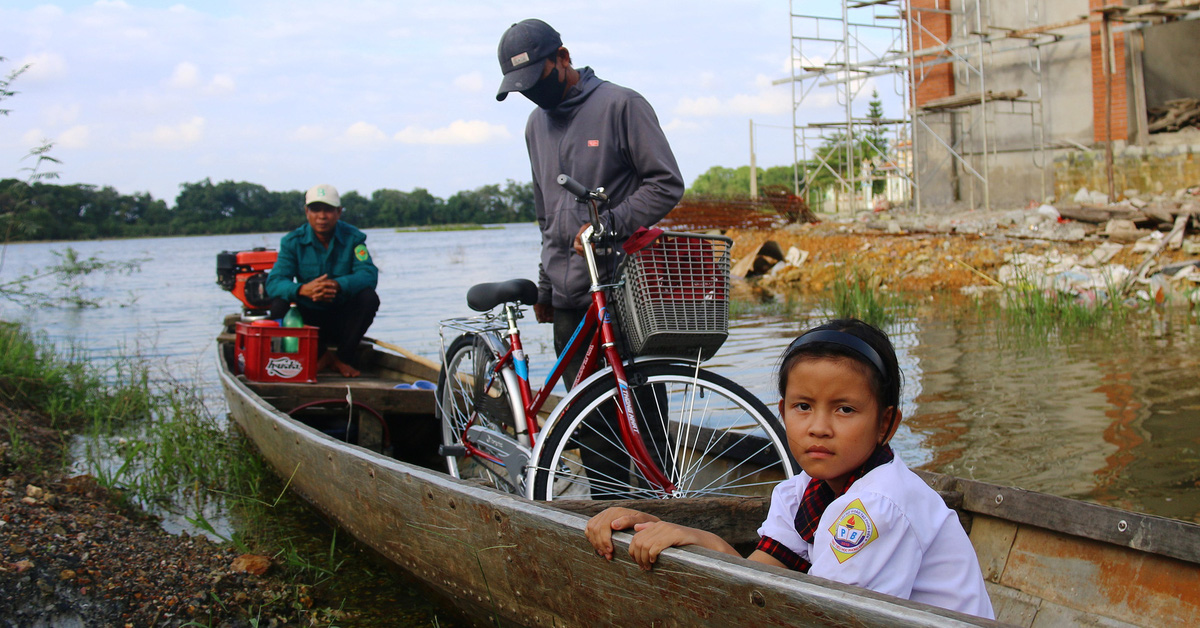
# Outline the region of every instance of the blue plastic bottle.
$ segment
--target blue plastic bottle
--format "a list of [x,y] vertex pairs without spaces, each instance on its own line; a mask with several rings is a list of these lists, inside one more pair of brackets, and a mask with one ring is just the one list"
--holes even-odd
[[[303,327],[304,323],[302,317],[295,306],[293,304],[284,317],[282,323],[282,327],[293,328]],[[299,338],[291,336],[282,338],[282,352],[289,353],[295,353],[299,351]]]

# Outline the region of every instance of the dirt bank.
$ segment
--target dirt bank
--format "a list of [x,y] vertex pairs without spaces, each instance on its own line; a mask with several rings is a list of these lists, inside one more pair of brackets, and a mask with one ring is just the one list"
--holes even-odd
[[[748,230],[730,230],[726,234],[734,239],[733,255],[735,262],[757,251],[760,245],[769,240],[776,242],[785,254],[791,246],[808,253],[803,262],[755,280],[762,287],[811,293],[824,291],[833,282],[855,269],[870,273],[891,290],[907,292],[957,291],[966,286],[980,286],[992,284],[1007,255],[1015,253],[1046,254],[1052,251],[1065,255],[1085,256],[1110,239],[1095,233],[1064,239],[1043,239],[1023,225],[1006,227],[984,222],[989,228],[974,228],[968,232],[909,230],[884,221],[825,221],[820,223],[797,225],[770,231]],[[1135,251],[1133,244],[1125,244],[1110,261],[1132,269],[1142,262],[1147,253]],[[1165,250],[1154,259],[1159,265],[1191,258],[1184,250]]]
[[[69,478],[55,472],[28,474],[11,468],[15,448],[25,461],[30,454],[53,461],[62,447],[63,435],[37,414],[0,408],[0,465],[5,470],[0,482],[0,626],[179,626],[189,622],[204,626],[329,625],[336,617],[314,607],[308,589],[276,575],[280,570],[265,557],[248,558],[199,536],[166,534],[155,520],[145,518],[119,505],[118,499],[87,476]],[[264,576],[252,573],[266,567]],[[23,435],[14,441],[12,434]]]

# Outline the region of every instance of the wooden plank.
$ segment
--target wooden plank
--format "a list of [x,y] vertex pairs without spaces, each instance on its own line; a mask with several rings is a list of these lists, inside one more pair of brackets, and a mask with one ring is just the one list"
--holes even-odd
[[1130,34],[1131,78],[1134,94],[1133,105],[1134,103],[1133,113],[1136,132],[1135,138],[1136,144],[1143,146],[1147,145],[1149,132],[1148,128],[1148,116],[1144,76],[1144,31],[1136,30]]
[[[352,391],[353,400],[364,404],[379,412],[395,412],[432,414],[436,405],[434,391],[414,389],[406,390],[397,390],[385,385],[377,387],[367,386],[355,386]],[[260,395],[285,412],[302,404],[322,400],[344,400],[347,395],[346,384],[299,384],[255,382],[246,384]]]
[[1003,101],[1016,100],[1026,95],[1022,89],[997,92],[989,91],[982,93],[978,93],[957,95],[929,101],[921,105],[920,109],[927,111],[933,111],[965,107],[989,101]]
[[964,496],[963,508],[971,512],[984,514],[1018,523],[1030,524],[1050,530],[1173,558],[1193,563],[1193,568],[1200,570],[1200,526],[1188,522],[1121,510],[1097,504],[959,478],[956,483]]
[[1138,624],[1200,626],[1200,574],[1193,564],[1171,558],[1138,552],[1096,541],[1078,538],[1031,526],[1022,526],[1018,532],[1001,584],[1079,612],[1098,614],[1120,621]]
[[1066,205],[1056,207],[1062,217],[1072,220],[1096,224],[1101,224],[1113,219],[1129,220],[1136,223],[1146,223],[1151,219],[1144,213],[1138,210],[1115,206],[1104,206],[1084,205],[1078,206]]

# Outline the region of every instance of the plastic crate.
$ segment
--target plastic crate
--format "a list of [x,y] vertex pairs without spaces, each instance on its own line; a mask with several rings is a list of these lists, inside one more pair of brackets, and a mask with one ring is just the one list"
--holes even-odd
[[727,237],[665,231],[652,245],[630,254],[622,264],[622,283],[613,297],[629,349],[636,355],[667,355],[690,359],[706,360],[712,357],[728,337],[729,278],[731,239]]
[[[239,321],[236,325],[235,358],[238,371],[251,381],[264,382],[316,383],[318,328],[312,326],[296,327],[281,327],[259,326]],[[284,351],[285,338],[296,338],[298,350],[294,352]]]

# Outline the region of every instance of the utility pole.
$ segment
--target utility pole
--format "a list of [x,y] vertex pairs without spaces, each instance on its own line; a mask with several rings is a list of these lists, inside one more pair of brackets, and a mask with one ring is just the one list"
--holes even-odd
[[754,145],[754,124],[752,118],[749,122],[750,138],[750,199],[757,199],[758,195],[757,184],[757,176],[756,161]]

